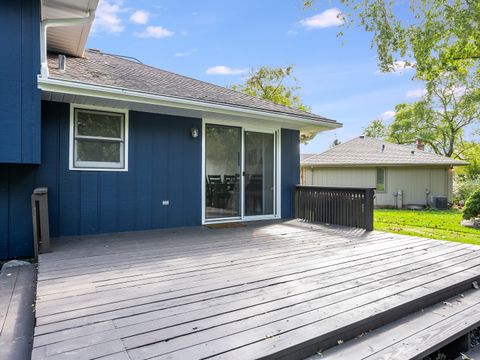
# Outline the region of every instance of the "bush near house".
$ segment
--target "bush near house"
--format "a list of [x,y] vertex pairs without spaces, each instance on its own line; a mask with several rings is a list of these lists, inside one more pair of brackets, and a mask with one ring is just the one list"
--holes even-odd
[[462,178],[456,175],[454,181],[453,187],[454,185],[453,200],[455,204],[463,203],[464,204],[468,198],[472,195],[474,191],[480,188],[480,178],[470,179],[472,178]]
[[473,218],[480,217],[480,188],[478,188],[468,199],[465,204],[465,206],[463,210],[463,218],[468,220]]
[[475,244],[480,245],[480,229],[469,228],[460,225],[462,218],[462,212],[454,209],[450,210],[404,210],[376,209],[374,214],[375,220],[374,226],[375,230],[397,233],[406,235],[417,236],[436,239]]

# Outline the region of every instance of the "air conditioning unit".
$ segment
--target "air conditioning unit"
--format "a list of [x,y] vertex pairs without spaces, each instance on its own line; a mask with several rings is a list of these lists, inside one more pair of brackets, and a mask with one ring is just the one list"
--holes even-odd
[[444,210],[448,208],[448,200],[446,196],[432,196],[431,199],[431,204],[433,208],[441,210]]

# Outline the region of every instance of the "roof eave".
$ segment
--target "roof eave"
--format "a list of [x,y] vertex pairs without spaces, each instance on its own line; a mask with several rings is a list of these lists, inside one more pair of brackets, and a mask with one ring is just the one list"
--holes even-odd
[[215,112],[233,115],[254,116],[259,119],[274,120],[299,124],[303,124],[307,127],[313,127],[318,129],[318,131],[340,128],[343,124],[330,120],[316,120],[284,113],[279,113],[231,105],[222,104],[168,96],[142,92],[125,89],[60,79],[38,77],[38,88],[43,91],[53,92],[73,95],[88,96],[107,99],[112,99],[129,102],[133,102],[177,108],[183,108],[201,111],[206,111]]
[[412,167],[427,166],[448,167],[453,166],[466,166],[470,164],[467,162],[453,162],[451,163],[301,163],[301,166],[314,167],[372,167],[385,166],[389,167],[410,166]]

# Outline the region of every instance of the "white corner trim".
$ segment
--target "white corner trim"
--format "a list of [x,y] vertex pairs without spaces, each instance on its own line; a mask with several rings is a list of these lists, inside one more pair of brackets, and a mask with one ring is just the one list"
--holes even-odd
[[309,125],[314,125],[325,130],[339,128],[343,124],[335,122],[308,119],[298,116],[251,109],[246,108],[199,101],[141,92],[117,88],[56,79],[38,77],[38,87],[40,90],[74,95],[87,96],[122,101],[139,103],[194,110],[204,112],[213,112],[235,116],[250,116],[269,121],[281,121]]
[[[76,104],[70,103],[69,130],[69,170],[78,171],[114,172],[128,172],[129,136],[129,110],[127,109],[112,108],[90,105]],[[120,168],[84,167],[75,167],[74,164],[74,123],[75,109],[79,109],[103,111],[113,113],[124,114],[124,140],[123,144],[124,158],[124,167]]]

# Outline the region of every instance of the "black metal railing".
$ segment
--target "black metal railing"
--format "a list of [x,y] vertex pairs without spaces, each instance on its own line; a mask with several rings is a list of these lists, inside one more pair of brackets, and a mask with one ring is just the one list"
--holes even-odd
[[360,228],[370,231],[373,230],[373,222],[374,196],[375,188],[330,187],[318,186],[306,186],[296,185],[294,188],[294,213],[295,217],[309,222],[316,222]]

